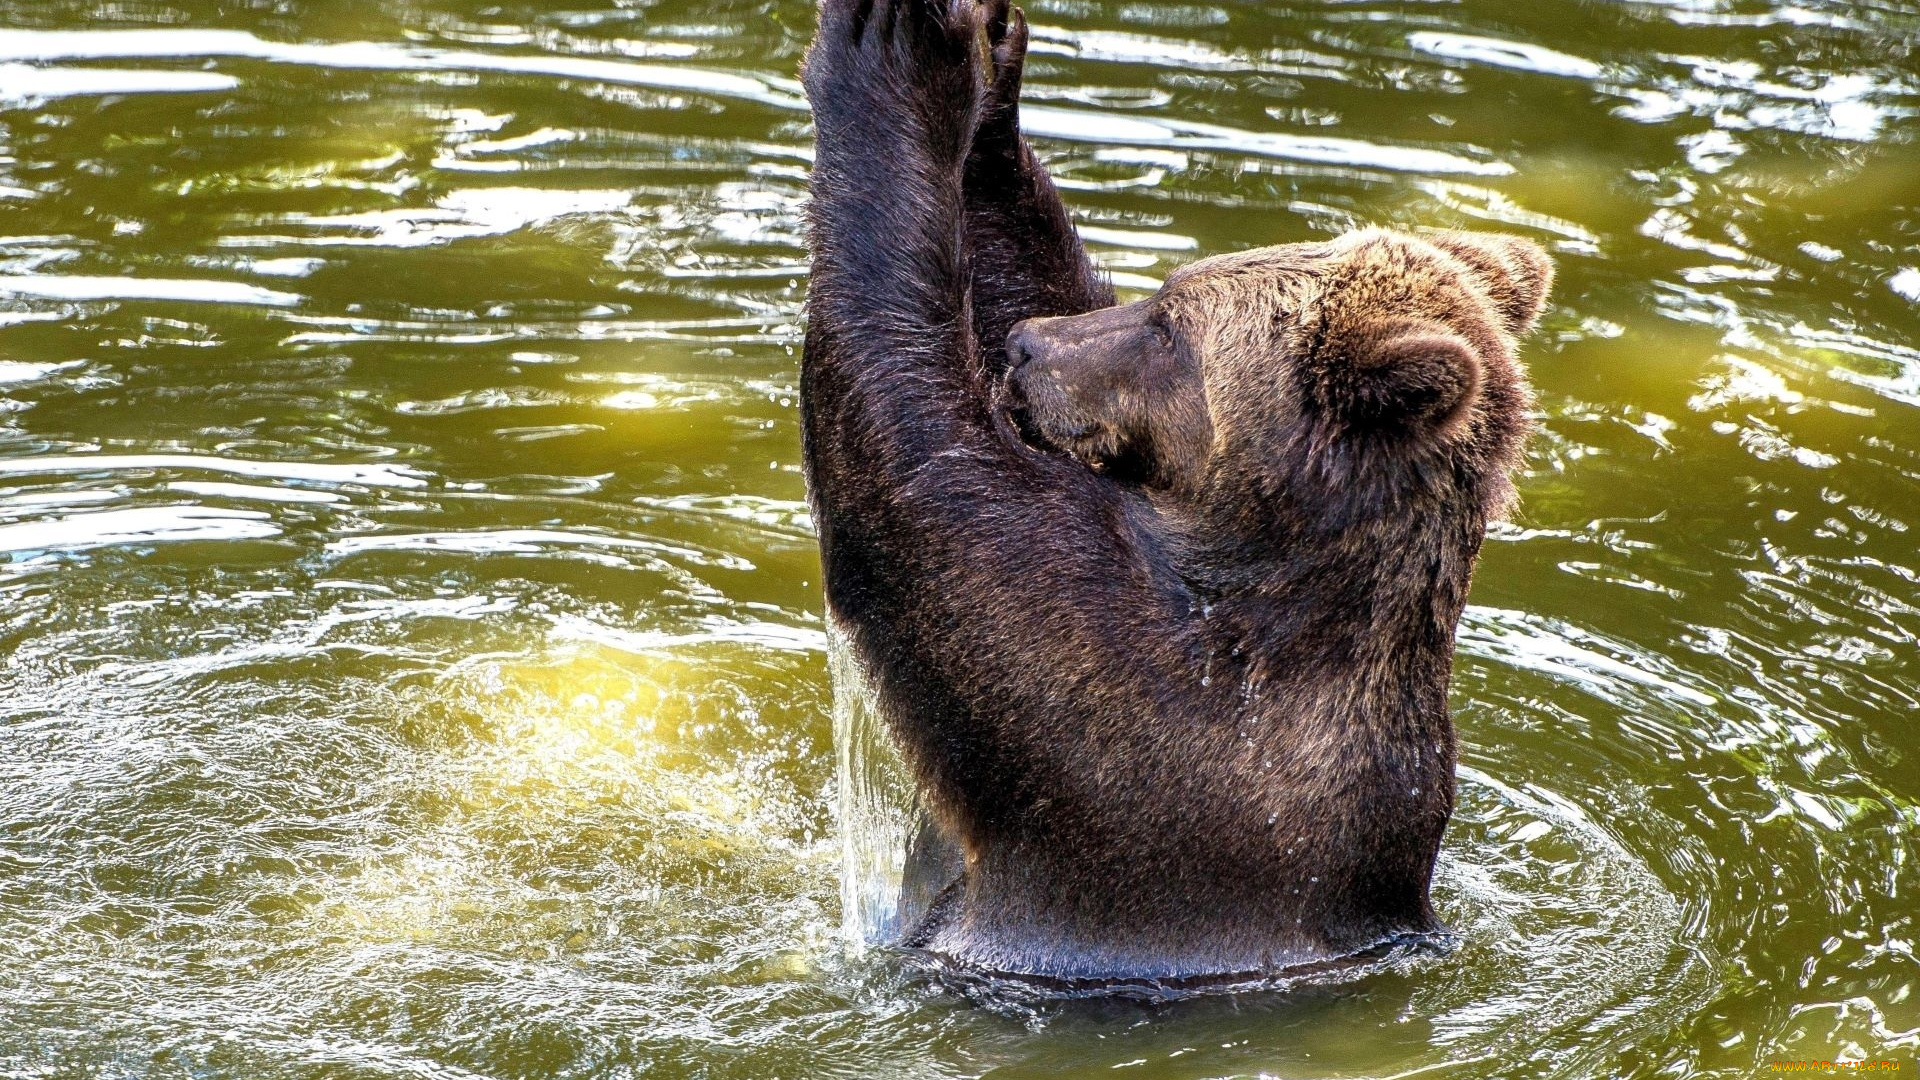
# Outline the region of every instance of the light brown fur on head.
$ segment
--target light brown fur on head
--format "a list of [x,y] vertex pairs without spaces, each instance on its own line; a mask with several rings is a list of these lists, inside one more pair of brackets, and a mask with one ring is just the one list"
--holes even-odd
[[[1512,500],[1508,478],[1529,429],[1531,394],[1514,357],[1514,340],[1531,328],[1544,306],[1553,271],[1538,245],[1512,236],[1446,232],[1424,237],[1371,228],[1329,242],[1266,248],[1203,260],[1173,274],[1159,294],[1145,301],[1083,316],[1026,323],[1010,338],[1011,394],[1026,431],[1104,470],[1117,470],[1178,495],[1206,502],[1247,488],[1282,489],[1298,482],[1302,468],[1346,484],[1404,485],[1430,479],[1443,461],[1473,472],[1485,516],[1499,516]],[[1378,491],[1378,505],[1398,504],[1405,492]]]

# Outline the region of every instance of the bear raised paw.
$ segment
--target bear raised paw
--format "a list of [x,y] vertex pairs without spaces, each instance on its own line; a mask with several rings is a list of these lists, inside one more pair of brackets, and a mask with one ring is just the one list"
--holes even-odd
[[1225,254],[1180,268],[1153,297],[1122,306],[1086,257],[1050,180],[1018,133],[1017,96],[1027,28],[1004,3],[826,0],[804,73],[819,139],[810,216],[813,264],[802,388],[805,457],[831,617],[852,641],[933,820],[908,869],[915,890],[933,897],[901,942],[975,970],[1077,983],[1265,979],[1444,934],[1428,899],[1434,860],[1453,804],[1455,739],[1446,705],[1454,634],[1487,522],[1508,508],[1531,400],[1514,348],[1544,307],[1552,269],[1538,246],[1509,236],[1364,230],[1334,240]]

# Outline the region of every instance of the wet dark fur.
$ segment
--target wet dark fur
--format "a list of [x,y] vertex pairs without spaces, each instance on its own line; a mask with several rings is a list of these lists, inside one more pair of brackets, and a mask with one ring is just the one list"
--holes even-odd
[[814,259],[802,391],[806,461],[832,616],[851,635],[934,819],[915,856],[925,915],[907,941],[974,968],[1063,979],[1204,979],[1317,965],[1397,937],[1439,932],[1427,888],[1453,798],[1454,738],[1446,703],[1454,633],[1488,517],[1505,510],[1530,400],[1512,348],[1544,303],[1549,271],[1537,247],[1512,239],[1374,233],[1209,259],[1180,270],[1154,299],[1120,308],[1088,261],[1049,180],[1017,132],[1016,104],[1026,25],[999,1],[826,0],[804,74],[819,137],[810,220]]

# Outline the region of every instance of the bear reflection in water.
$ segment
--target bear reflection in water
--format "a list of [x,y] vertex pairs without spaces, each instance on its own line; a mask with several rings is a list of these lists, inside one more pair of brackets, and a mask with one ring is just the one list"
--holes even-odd
[[1552,269],[1536,245],[1507,236],[1379,231],[1213,257],[1178,270],[1155,296],[1122,307],[1088,261],[1049,178],[1018,132],[1017,101],[1028,28],[1001,0],[825,0],[803,74],[818,130],[810,225],[814,259],[802,387],[806,461],[832,618],[851,640],[930,815],[907,866],[905,944],[965,969],[1071,983],[1212,983],[1280,977],[1444,935],[1428,896],[1433,867],[1454,797],[1455,738],[1446,706],[1454,633],[1487,522],[1507,510],[1531,400],[1514,348],[1544,306]]

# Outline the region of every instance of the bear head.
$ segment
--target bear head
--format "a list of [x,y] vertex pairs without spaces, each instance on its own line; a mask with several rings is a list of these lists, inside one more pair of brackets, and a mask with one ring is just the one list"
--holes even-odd
[[1468,499],[1480,520],[1504,514],[1512,493],[1508,477],[1528,433],[1531,395],[1514,353],[1516,338],[1532,328],[1546,302],[1553,269],[1540,246],[1513,236],[1456,232],[1420,235],[1368,228],[1328,242],[1285,245],[1214,257],[1182,267],[1151,298],[1078,316],[1027,320],[1009,334],[1002,402],[1019,434],[1035,448],[1068,454],[1095,470],[1169,503],[1258,515],[1278,498],[1289,504],[1343,517],[1418,511],[1431,494]]

